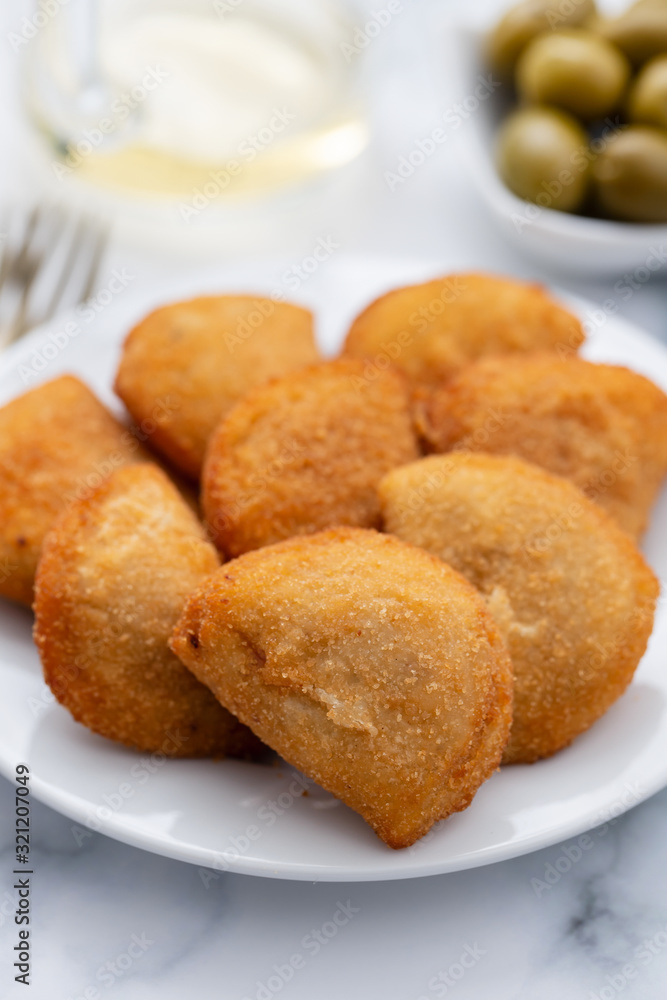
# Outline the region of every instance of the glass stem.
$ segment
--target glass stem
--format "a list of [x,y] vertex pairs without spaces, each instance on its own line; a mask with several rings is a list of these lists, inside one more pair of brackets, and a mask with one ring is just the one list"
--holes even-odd
[[73,21],[73,35],[75,63],[77,67],[81,90],[85,91],[102,85],[102,77],[99,54],[99,0],[75,0],[72,11]]

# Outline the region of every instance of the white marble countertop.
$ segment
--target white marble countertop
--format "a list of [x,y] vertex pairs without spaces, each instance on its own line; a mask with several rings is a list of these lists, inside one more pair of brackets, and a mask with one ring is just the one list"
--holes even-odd
[[[667,790],[592,835],[593,849],[577,852],[576,841],[495,866],[451,875],[403,882],[347,885],[295,883],[225,874],[205,885],[198,868],[144,853],[95,834],[78,847],[70,820],[34,802],[33,981],[29,988],[13,982],[12,858],[9,818],[14,811],[10,784],[0,781],[0,998],[31,997],[35,1000],[176,1000],[186,996],[209,1000],[269,1000],[277,995],[292,1000],[375,1000],[425,1000],[454,995],[459,1000],[560,1000],[567,998],[661,1000],[667,993]],[[350,251],[431,257],[551,281],[594,300],[615,297],[620,313],[666,339],[667,286],[661,271],[630,295],[620,294],[613,281],[594,282],[547,274],[506,245],[478,205],[452,147],[440,149],[411,181],[390,192],[382,176],[460,95],[435,91],[432,67],[420,49],[435,7],[466,12],[466,0],[404,0],[405,9],[369,48],[368,57],[383,74],[373,100],[377,136],[372,152],[371,179],[360,198],[330,219],[281,234],[281,251],[294,254],[327,231]],[[5,37],[20,24],[28,6],[0,12],[0,136],[0,203],[36,196],[25,180],[27,148],[19,110],[16,59]],[[146,253],[116,241],[104,266],[131,268],[137,282],[165,281],[191,264],[175,255]],[[475,13],[501,9],[503,0],[475,0]],[[334,915],[341,906],[350,918],[329,935]]]

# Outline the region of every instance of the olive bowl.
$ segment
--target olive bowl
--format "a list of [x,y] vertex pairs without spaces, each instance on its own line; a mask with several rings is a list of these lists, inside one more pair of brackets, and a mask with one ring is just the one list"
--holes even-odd
[[[667,224],[638,224],[604,220],[554,210],[548,207],[550,197],[546,189],[543,206],[524,201],[513,194],[502,181],[496,166],[497,137],[501,125],[516,104],[516,98],[508,84],[495,81],[489,95],[467,119],[458,144],[464,163],[463,168],[475,187],[480,201],[504,235],[520,252],[560,273],[614,276],[646,266],[667,254]],[[457,93],[474,95],[481,79],[489,79],[489,70],[484,58],[484,43],[487,32],[481,28],[449,24],[445,32],[450,70],[456,77]]]

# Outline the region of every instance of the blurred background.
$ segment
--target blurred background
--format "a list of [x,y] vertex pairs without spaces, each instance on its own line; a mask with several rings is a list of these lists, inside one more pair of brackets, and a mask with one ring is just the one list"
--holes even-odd
[[380,0],[133,0],[22,0],[0,11],[0,29],[5,51],[0,64],[0,133],[3,137],[0,185],[5,241],[21,226],[16,217],[37,204],[59,203],[67,220],[83,211],[109,235],[95,276],[100,283],[115,269],[126,267],[139,283],[168,282],[169,276],[220,264],[274,258],[298,263],[323,241],[335,245],[336,252],[439,262],[443,267],[488,269],[541,279],[599,301],[615,296],[620,311],[660,336],[664,301],[662,266],[630,294],[613,289],[623,273],[577,273],[534,255],[528,241],[509,240],[488,206],[470,164],[473,134],[487,109],[483,78],[460,63],[459,25],[491,26],[508,5],[500,0]]

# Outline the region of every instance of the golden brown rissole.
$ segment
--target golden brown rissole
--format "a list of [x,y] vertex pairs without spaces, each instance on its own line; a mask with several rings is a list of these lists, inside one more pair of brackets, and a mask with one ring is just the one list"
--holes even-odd
[[481,592],[508,645],[515,675],[514,716],[510,740],[504,755],[505,762],[531,762],[557,752],[586,730],[619,698],[631,680],[650,636],[659,588],[656,579],[631,540],[602,509],[591,502],[572,484],[516,457],[453,453],[427,458],[388,473],[379,488],[387,531],[438,556],[461,573]]
[[215,700],[168,648],[168,639],[190,591],[219,566],[219,560],[196,518],[174,486],[156,465],[139,464],[119,470],[60,517],[46,538],[36,580],[35,635],[46,680],[59,702],[80,722],[98,734],[142,750],[180,757],[247,755],[260,749],[259,741]]
[[26,605],[32,604],[34,578],[44,536],[57,516],[78,497],[85,495],[115,469],[130,462],[146,460],[147,456],[135,435],[117,421],[77,377],[66,375],[32,389],[0,408],[0,594]]
[[650,380],[626,368],[589,362],[578,358],[559,359],[548,353],[521,357],[484,359],[464,370],[453,382],[435,391],[425,409],[421,427],[429,447],[435,452],[457,450],[517,455],[575,483],[586,495],[606,509],[631,534],[637,538],[647,526],[650,510],[667,470],[667,395]]
[[458,574],[427,553],[373,530],[342,528],[286,541],[243,555],[214,574],[192,595],[174,632],[171,648],[232,712],[282,756],[360,813],[387,844],[395,849],[411,845],[437,821],[469,805],[482,782],[497,768],[510,730],[512,677],[508,654],[478,593]]
[[487,355],[499,354],[516,356],[527,351],[550,350],[564,354],[575,353],[585,339],[580,321],[550,297],[542,287],[491,275],[471,273],[451,275],[419,285],[398,288],[373,301],[352,323],[343,350],[344,355],[366,358],[370,372],[390,363],[402,368],[416,385],[435,385],[452,377],[470,362]]
[[219,425],[210,442],[203,475],[203,504],[207,526],[220,549],[232,556],[287,538],[336,526],[378,527],[380,514],[376,488],[381,477],[393,467],[415,459],[420,454],[413,426],[408,388],[404,376],[396,370],[386,370],[369,382],[364,376],[364,364],[353,358],[309,367],[261,387],[248,394]]
[[149,314],[129,334],[125,342],[114,388],[136,421],[140,422],[154,412],[156,398],[169,399],[171,406],[160,411],[152,441],[154,446],[187,475],[198,479],[208,439],[219,421],[247,391],[271,378],[283,375],[320,359],[314,338],[312,314],[307,310],[291,304],[249,295],[199,297],[165,306]]

